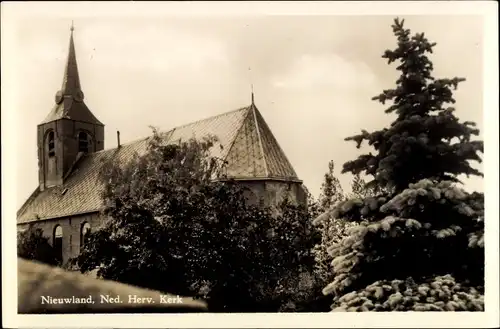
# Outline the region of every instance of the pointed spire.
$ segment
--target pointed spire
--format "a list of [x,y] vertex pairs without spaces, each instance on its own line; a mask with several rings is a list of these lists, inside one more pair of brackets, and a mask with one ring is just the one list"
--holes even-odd
[[56,102],[59,103],[65,98],[71,98],[77,101],[83,101],[83,94],[80,83],[78,68],[76,58],[76,54],[73,36],[74,27],[73,22],[70,28],[70,38],[68,55],[65,69],[63,79],[61,90],[57,93],[56,98]]
[[69,50],[63,78],[61,89],[56,93],[55,98],[56,103],[49,115],[42,121],[42,124],[62,119],[69,119],[75,121],[85,122],[98,125],[103,125],[93,114],[88,108],[84,101],[84,94],[81,88],[78,69],[77,65],[75,48],[73,36],[74,30],[73,21],[70,28]]

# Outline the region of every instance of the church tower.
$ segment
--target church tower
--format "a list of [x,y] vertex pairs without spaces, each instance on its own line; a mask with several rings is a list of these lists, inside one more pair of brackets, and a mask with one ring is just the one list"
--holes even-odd
[[104,125],[93,115],[84,102],[84,94],[80,84],[73,34],[74,29],[72,24],[71,30],[68,55],[61,89],[55,94],[55,104],[52,110],[42,123],[37,126],[38,157],[39,161],[39,184],[41,192],[47,188],[62,185],[65,178],[75,163],[85,154],[99,151],[104,149]]

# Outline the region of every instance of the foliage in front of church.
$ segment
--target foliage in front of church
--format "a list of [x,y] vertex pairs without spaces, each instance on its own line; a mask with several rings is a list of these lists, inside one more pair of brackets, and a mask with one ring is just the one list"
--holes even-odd
[[215,140],[209,139],[199,141],[193,140],[173,145],[163,145],[156,130],[146,154],[122,166],[110,162],[102,172],[102,178],[106,183],[104,215],[109,219],[101,230],[94,232],[76,262],[83,273],[98,268],[98,276],[131,284],[178,294],[196,296],[207,299],[212,311],[274,311],[308,298],[311,270],[314,265],[314,259],[310,251],[316,242],[312,220],[305,209],[289,204],[282,204],[278,217],[269,209],[246,205],[242,188],[233,182],[214,182],[211,178],[220,165],[216,160],[209,158],[209,150]]
[[43,230],[30,225],[26,230],[17,233],[17,253],[18,257],[43,263],[50,265],[58,265],[59,263],[57,256],[48,238],[43,234]]

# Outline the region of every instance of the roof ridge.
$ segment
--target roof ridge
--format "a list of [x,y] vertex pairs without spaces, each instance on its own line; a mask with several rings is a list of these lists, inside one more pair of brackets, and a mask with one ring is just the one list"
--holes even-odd
[[[224,157],[223,161],[226,162],[229,155],[233,147],[240,132],[243,127],[245,122],[250,114],[250,110],[244,117],[241,121],[241,123],[239,127],[236,131],[234,135],[234,137],[230,144]],[[251,108],[249,107],[245,107],[238,110],[232,111],[227,113],[231,113],[239,111],[245,109],[247,110]]]
[[[256,123],[258,130],[261,126],[264,132],[265,131],[268,138],[272,139],[272,143],[276,146],[279,152],[280,157],[286,162],[294,177],[298,177],[296,172],[286,154],[276,138],[273,133],[266,121],[256,106],[253,111],[254,111],[256,118]],[[263,152],[264,162],[268,167],[266,158]],[[262,138],[260,134],[260,129],[259,134],[260,138]]]
[[135,143],[147,140],[148,139],[152,137],[150,136],[146,137],[144,137],[136,139],[132,141],[120,144],[120,147],[117,146],[113,148],[104,149],[99,151],[94,152],[85,154],[84,157],[88,157],[93,155],[96,154],[100,154],[108,152],[115,151],[124,146],[128,146]]
[[170,131],[187,127],[188,126],[196,124],[202,122],[214,119],[227,115],[240,111],[247,110],[251,107],[249,106],[245,106],[247,107],[242,107],[235,110],[233,110],[219,114],[213,116],[207,117],[203,119],[198,120],[178,126],[174,127],[173,128],[168,131]]
[[262,154],[262,158],[264,163],[264,169],[267,177],[268,175],[269,177],[269,170],[268,166],[263,145],[262,137],[260,131],[260,127],[256,112],[257,108],[253,103],[251,107],[251,112],[252,112],[258,138],[259,142],[259,146]]
[[[245,106],[247,107],[242,107],[235,110],[233,110],[216,115],[208,117],[204,119],[198,120],[179,126],[177,126],[165,131],[159,131],[160,134],[167,134],[172,132],[175,130],[187,127],[194,124],[213,119],[234,113],[240,111],[247,110],[251,107],[249,106]],[[146,136],[148,137],[144,137],[136,139],[132,141],[121,144],[120,147],[127,146],[133,144],[137,142],[143,141],[148,139],[151,138],[151,135]],[[101,153],[108,151],[116,150],[119,147],[113,147],[115,148],[110,148],[87,154],[87,156],[94,154]]]

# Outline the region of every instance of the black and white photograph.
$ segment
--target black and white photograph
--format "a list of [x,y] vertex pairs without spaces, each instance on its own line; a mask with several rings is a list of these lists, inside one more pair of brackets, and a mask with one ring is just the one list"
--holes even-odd
[[[5,327],[47,327],[250,327],[350,327],[354,326],[453,327],[498,327],[498,3],[488,1],[388,2],[94,2],[2,2],[2,278]],[[384,313],[379,320],[368,320],[375,313]]]

